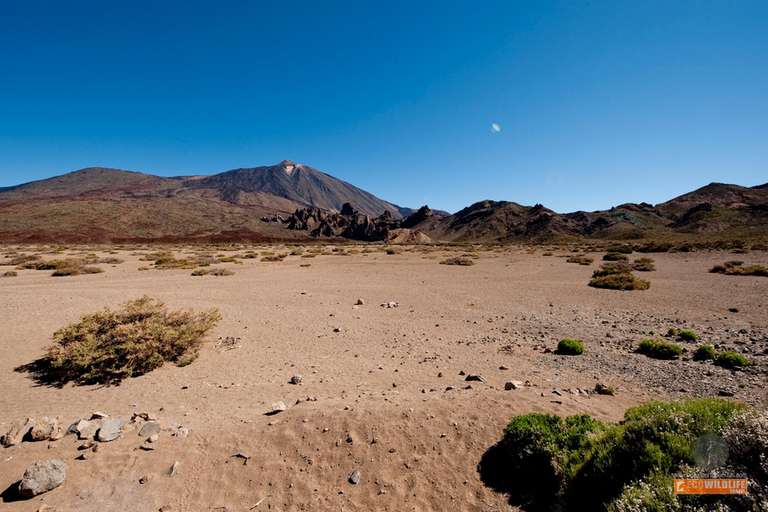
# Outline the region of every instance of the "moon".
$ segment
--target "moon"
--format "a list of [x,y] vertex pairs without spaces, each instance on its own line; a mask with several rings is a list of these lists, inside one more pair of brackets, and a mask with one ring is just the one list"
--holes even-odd
[[497,123],[493,123],[491,127],[492,132],[496,133],[500,132],[501,128],[500,127]]

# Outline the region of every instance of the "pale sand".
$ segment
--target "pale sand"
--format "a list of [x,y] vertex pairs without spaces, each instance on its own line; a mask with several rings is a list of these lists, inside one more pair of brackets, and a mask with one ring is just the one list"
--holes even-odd
[[[587,413],[603,420],[619,421],[627,407],[667,394],[627,372],[644,365],[663,376],[668,365],[686,365],[692,373],[710,371],[713,379],[741,378],[707,364],[654,361],[630,352],[620,344],[640,340],[649,328],[664,333],[673,320],[685,320],[710,343],[717,343],[722,328],[768,333],[768,279],[710,274],[707,269],[730,258],[768,265],[766,253],[739,255],[716,253],[632,255],[654,257],[658,272],[636,274],[653,282],[650,291],[622,292],[593,289],[585,286],[599,261],[588,267],[566,263],[564,258],[530,255],[517,248],[500,253],[484,252],[473,267],[445,266],[417,251],[390,256],[380,252],[347,256],[290,257],[276,264],[244,259],[244,265],[222,264],[237,273],[227,277],[191,277],[191,270],[136,271],[147,263],[122,251],[125,262],[97,275],[51,278],[50,272],[23,270],[18,277],[0,279],[0,434],[21,417],[59,416],[64,426],[97,410],[128,420],[135,411],[156,413],[163,427],[177,422],[190,429],[189,438],[177,439],[162,431],[155,451],[137,450],[142,440],[135,431],[104,445],[87,461],[76,460],[78,443],[71,435],[55,443],[26,443],[0,451],[0,492],[19,480],[26,467],[37,460],[59,458],[70,466],[64,486],[32,500],[2,504],[5,511],[34,511],[44,503],[61,511],[154,510],[171,503],[173,510],[247,510],[264,497],[257,510],[509,510],[506,497],[484,486],[476,468],[484,452],[501,438],[503,428],[513,415],[530,412]],[[164,300],[171,308],[219,308],[223,317],[197,361],[184,368],[169,366],[111,387],[68,385],[62,389],[40,386],[15,368],[41,356],[55,330],[107,305],[114,307],[145,294]],[[542,352],[540,344],[554,349],[562,336],[582,339],[587,353],[574,359]],[[554,395],[552,389],[593,389],[598,380],[619,389],[615,396]],[[211,348],[219,336],[240,337],[242,348],[224,352]],[[736,398],[762,400],[763,373]],[[466,390],[461,371],[482,373],[486,381]],[[272,402],[283,400],[289,409],[275,416],[265,416]],[[507,380],[531,381],[533,386],[504,392]],[[363,472],[359,485],[352,485],[346,480],[356,467]],[[239,452],[252,456],[247,465],[231,456]],[[304,376],[298,387],[287,383],[294,373]],[[765,371],[764,355],[753,355],[761,371]],[[165,476],[174,461],[180,461],[176,475]],[[387,301],[399,301],[397,309],[379,306]],[[137,481],[146,474],[152,478],[146,485]],[[318,400],[293,404],[310,395]],[[748,345],[762,353],[763,343]],[[597,357],[604,362],[588,371]],[[352,308],[359,297],[366,305]]]

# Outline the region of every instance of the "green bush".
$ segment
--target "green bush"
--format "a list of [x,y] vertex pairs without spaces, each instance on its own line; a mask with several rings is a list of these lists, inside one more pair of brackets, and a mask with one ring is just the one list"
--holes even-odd
[[[505,450],[510,478],[514,478],[526,494],[532,494],[544,508],[558,510],[668,510],[665,504],[672,500],[668,489],[661,487],[656,492],[646,493],[648,483],[666,486],[675,472],[694,464],[693,445],[704,434],[722,434],[726,432],[736,412],[746,410],[745,405],[718,399],[693,399],[680,402],[650,402],[627,410],[621,424],[599,422],[586,415],[569,417],[564,420],[555,415],[534,413],[515,417],[507,426],[500,444]],[[634,508],[621,508],[629,496],[635,499]]]
[[711,346],[707,345],[703,345],[698,347],[693,356],[693,360],[696,361],[711,360],[715,358],[715,354],[714,350]]
[[579,355],[584,352],[584,348],[582,343],[576,340],[568,339],[562,339],[559,343],[557,349],[557,353],[564,355]]
[[603,256],[603,260],[606,261],[628,261],[629,257],[624,254],[617,252],[609,252]]
[[694,331],[687,330],[682,330],[677,333],[677,334],[680,339],[684,341],[692,342],[696,342],[698,338]]
[[678,345],[666,342],[659,339],[654,340],[648,339],[642,339],[638,346],[637,352],[656,359],[670,360],[679,358],[682,353],[682,349]]
[[749,366],[753,364],[742,355],[730,351],[726,351],[717,355],[715,359],[715,365],[730,369],[734,369]]
[[145,296],[139,299],[126,303],[122,309],[115,311],[107,308],[102,311],[83,316],[78,323],[72,324],[56,331],[53,336],[55,344],[48,348],[39,370],[44,373],[44,378],[61,383],[73,381],[83,384],[92,383],[117,383],[127,377],[142,375],[161,366],[165,362],[178,362],[188,359],[200,346],[205,335],[222,318],[216,309],[198,313],[182,310],[168,311],[164,303]]

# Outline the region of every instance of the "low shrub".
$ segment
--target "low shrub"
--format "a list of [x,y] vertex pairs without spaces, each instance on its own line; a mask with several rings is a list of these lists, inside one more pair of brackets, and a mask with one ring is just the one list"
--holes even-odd
[[707,345],[700,345],[694,353],[693,358],[694,361],[698,361],[711,360],[715,358],[715,354],[714,350],[711,346]]
[[568,339],[562,339],[559,343],[557,349],[557,353],[564,355],[579,355],[584,352],[584,348],[582,343],[576,340]]
[[694,332],[690,330],[681,330],[677,332],[677,335],[681,340],[689,342],[696,342],[698,338],[698,337],[695,332]]
[[754,276],[768,277],[768,268],[758,265],[752,265],[744,267],[742,261],[733,260],[725,262],[723,265],[717,265],[711,268],[709,272],[712,273],[720,273],[725,275]]
[[743,356],[734,352],[726,351],[719,354],[715,357],[715,365],[730,369],[742,368],[753,364]]
[[636,278],[630,273],[617,273],[593,278],[588,284],[589,286],[597,288],[620,290],[646,290],[650,288],[650,282]]
[[400,248],[390,248],[386,249],[386,254],[391,255],[402,254],[403,252],[404,251]]
[[[9,261],[1,263],[4,265],[9,265],[20,266],[28,263],[42,260],[42,256],[35,254],[28,255],[26,254],[22,254],[14,257],[12,257]],[[29,268],[28,266],[24,268]]]
[[633,261],[631,266],[632,270],[646,272],[655,271],[655,263],[653,259],[649,258],[640,258]]
[[628,261],[629,257],[624,254],[617,252],[610,252],[603,256],[603,260],[606,261]]
[[58,268],[50,275],[53,277],[71,276],[75,276],[85,274],[92,274],[103,273],[103,270],[101,268],[88,266],[73,266],[69,267]]
[[448,258],[444,260],[440,261],[440,264],[451,265],[466,266],[470,266],[474,265],[474,261],[470,258],[456,257],[451,257],[453,258]]
[[586,266],[590,265],[594,262],[593,258],[586,257],[585,255],[580,255],[576,256],[571,256],[565,260],[569,263],[575,263]]
[[[283,261],[283,259],[287,256],[283,254],[276,255],[274,254],[271,255],[268,255],[261,258],[262,263],[263,262],[278,262]],[[306,257],[306,255],[305,255],[301,257]]]
[[48,347],[39,370],[46,379],[62,383],[73,381],[81,384],[98,383],[117,383],[124,378],[141,375],[160,367],[167,361],[177,363],[191,357],[200,346],[205,335],[221,318],[218,310],[213,309],[200,313],[182,310],[168,311],[164,303],[146,296],[127,303],[116,312],[109,308],[81,317],[80,321],[58,330],[53,335],[54,345]]
[[666,360],[678,359],[682,354],[681,346],[658,339],[642,339],[638,346],[637,352],[652,358]]
[[14,277],[18,276],[18,273],[15,271],[7,271],[1,274],[0,273],[0,277]]

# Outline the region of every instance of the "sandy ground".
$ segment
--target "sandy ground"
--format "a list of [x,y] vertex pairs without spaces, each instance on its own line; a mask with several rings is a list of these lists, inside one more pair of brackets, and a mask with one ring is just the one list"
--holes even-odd
[[[656,397],[715,396],[725,387],[752,404],[763,405],[768,339],[768,278],[723,276],[706,272],[713,265],[733,258],[768,265],[765,252],[734,256],[728,253],[653,254],[658,271],[640,275],[653,283],[649,291],[622,292],[593,289],[586,285],[598,262],[589,267],[566,263],[563,251],[550,258],[516,248],[481,254],[472,267],[449,266],[418,249],[400,254],[374,253],[265,262],[254,259],[220,265],[236,272],[232,277],[191,277],[191,270],[137,271],[148,263],[121,251],[125,264],[104,266],[104,274],[54,278],[44,271],[22,270],[17,277],[0,279],[0,434],[19,418],[59,417],[65,426],[98,410],[126,420],[135,412],[155,413],[163,427],[179,422],[191,432],[185,439],[162,432],[153,452],[138,449],[143,440],[132,431],[104,445],[86,461],[76,460],[80,443],[70,436],[56,442],[26,442],[0,451],[0,491],[11,487],[34,461],[56,458],[68,463],[67,481],[56,490],[29,500],[3,503],[3,511],[35,511],[46,505],[60,511],[151,511],[169,505],[176,511],[255,510],[514,510],[505,496],[483,485],[477,466],[484,453],[499,440],[511,416],[527,412],[587,413],[602,420],[619,421],[627,408]],[[105,306],[114,307],[145,294],[161,299],[174,308],[219,309],[223,317],[197,361],[184,368],[169,366],[115,386],[38,386],[27,374],[13,370],[40,357],[55,330]],[[757,366],[749,372],[733,373],[702,362],[651,360],[630,350],[650,329],[663,334],[671,326],[693,328],[705,342],[748,351]],[[587,353],[574,358],[547,353],[565,336],[583,340]],[[618,389],[615,396],[573,394],[566,390],[592,390],[599,381]],[[238,337],[242,348],[226,351],[212,348],[218,337]],[[270,403],[280,400],[289,406],[285,412],[268,417]],[[533,385],[505,392],[506,380],[529,381]],[[482,374],[486,382],[465,382],[459,371]],[[357,467],[362,475],[358,486],[347,481]],[[294,373],[304,376],[299,386],[288,383]],[[236,453],[251,456],[246,466]],[[379,306],[397,300],[399,308]],[[177,474],[166,474],[177,460]],[[359,297],[366,304],[353,307]]]

